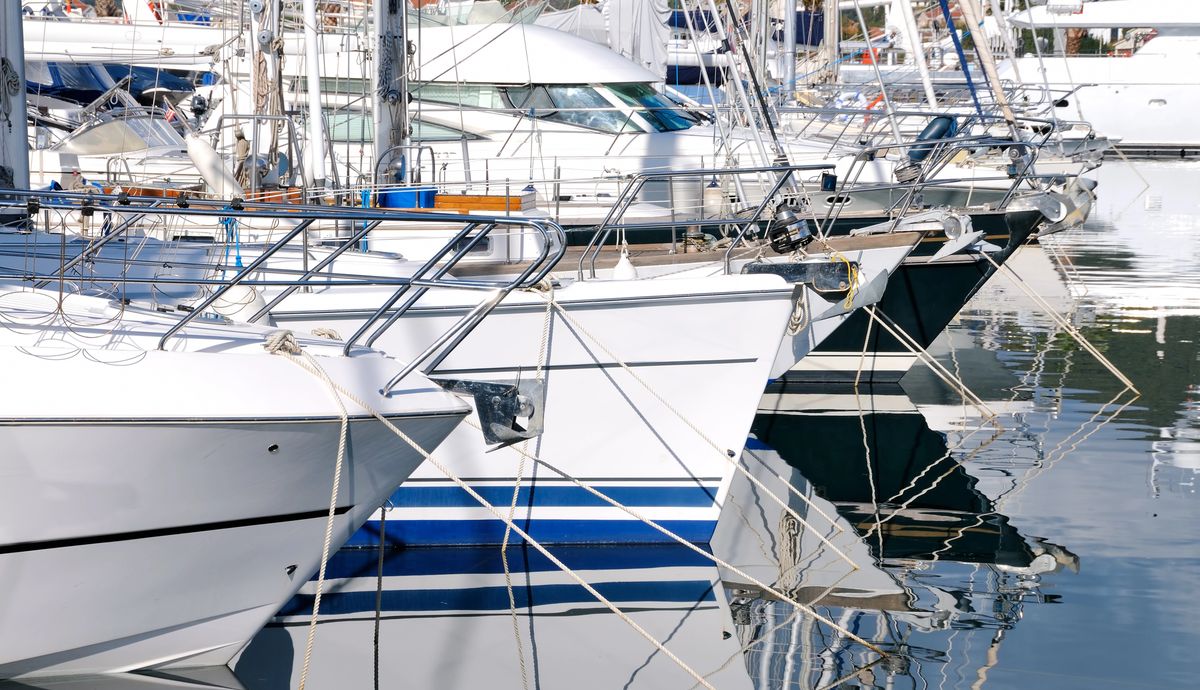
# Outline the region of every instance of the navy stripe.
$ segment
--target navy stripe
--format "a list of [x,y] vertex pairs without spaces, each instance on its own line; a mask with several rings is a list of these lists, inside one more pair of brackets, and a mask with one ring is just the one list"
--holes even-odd
[[[717,488],[693,485],[673,487],[651,486],[604,486],[594,487],[597,491],[626,506],[711,507],[715,503]],[[433,486],[404,484],[392,494],[391,503],[396,508],[422,507],[480,507],[480,503],[458,486]],[[516,503],[522,507],[602,507],[612,505],[577,485],[537,486],[521,486]],[[513,490],[511,486],[472,486],[489,504],[506,506],[511,503]]]
[[[462,589],[437,589],[383,590],[380,611],[387,612],[464,611],[508,611],[510,607],[507,589],[503,586]],[[706,580],[595,583],[591,586],[612,602],[699,603],[715,601],[711,582]],[[553,585],[514,586],[513,595],[518,608],[559,604],[587,604],[600,605],[592,595],[577,584],[551,584]],[[376,611],[376,591],[345,592],[327,591],[321,598],[321,614],[326,615],[367,613]],[[311,616],[314,595],[301,594],[293,597],[276,616]]]
[[[575,545],[555,546],[552,551],[555,557],[574,570],[653,568],[710,566],[712,560],[683,545],[671,543],[667,544],[604,545]],[[499,574],[504,572],[499,547],[446,547],[392,549],[385,551],[383,569],[384,576],[407,576],[457,574]],[[375,577],[378,571],[378,553],[376,549],[343,548],[331,557],[326,568],[326,579],[343,579],[359,577]],[[560,568],[538,551],[524,544],[519,544],[508,549],[509,568],[514,572],[557,572]],[[386,532],[390,533],[395,523],[388,522]],[[707,553],[708,546],[699,546]]]
[[[656,544],[676,542],[643,522],[631,518],[626,520],[518,520],[517,525],[541,544]],[[499,545],[503,540],[506,525],[498,519],[468,520],[424,520],[406,519],[386,521],[385,536],[388,544],[394,546],[479,545]],[[658,521],[659,525],[692,543],[704,544],[710,541],[716,525],[715,520],[674,520]],[[370,521],[350,537],[347,546],[373,547],[378,545],[379,521]],[[515,534],[511,534],[510,543],[519,543],[523,541]]]

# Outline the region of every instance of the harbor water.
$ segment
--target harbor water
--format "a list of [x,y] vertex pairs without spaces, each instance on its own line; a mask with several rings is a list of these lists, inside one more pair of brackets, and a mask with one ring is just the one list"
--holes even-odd
[[[1023,248],[1009,263],[1034,298],[1000,274],[964,309],[931,350],[939,363],[967,383],[968,397],[920,366],[894,388],[824,388],[775,382],[765,393],[735,488],[711,544],[699,551],[686,547],[551,547],[552,554],[621,611],[613,611],[543,554],[529,547],[459,549],[343,550],[329,564],[311,650],[306,649],[317,585],[311,581],[227,668],[70,681],[76,685],[24,680],[3,687],[223,687],[271,690],[297,687],[303,677],[308,688],[573,689],[644,688],[1153,688],[1194,686],[1193,653],[1200,645],[1200,550],[1193,531],[1200,515],[1200,168],[1196,162],[1108,162],[1096,172],[1098,203],[1087,225]],[[1137,386],[1133,393],[1071,336],[1076,329]]]

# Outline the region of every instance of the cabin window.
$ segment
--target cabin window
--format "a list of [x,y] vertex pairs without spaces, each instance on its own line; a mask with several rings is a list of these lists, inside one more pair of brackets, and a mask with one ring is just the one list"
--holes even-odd
[[[336,94],[349,95],[370,93],[372,88],[371,79],[338,76],[340,77],[319,77],[319,83],[322,94]],[[296,93],[307,93],[306,79],[296,78],[291,82],[291,90]]]
[[362,113],[334,112],[326,111],[325,116],[330,140],[339,143],[356,143],[373,141],[373,122],[370,116]]
[[[329,129],[329,136],[332,141],[338,143],[359,143],[372,142],[374,137],[374,122],[369,114],[353,112],[325,113]],[[409,122],[412,128],[411,139],[414,143],[441,141],[457,141],[465,137],[469,140],[481,139],[481,137],[447,126],[414,119]]]
[[695,123],[694,119],[677,109],[674,103],[655,91],[650,85],[643,83],[608,84],[607,87],[625,103],[638,108],[636,112],[644,118],[659,131],[675,131],[688,129]]
[[630,114],[616,107],[594,88],[584,85],[549,85],[537,86],[506,87],[504,91],[512,108],[523,113],[532,113],[534,117],[586,127],[608,133],[637,132],[644,130],[631,120]]
[[495,85],[481,84],[434,83],[417,84],[413,89],[413,98],[429,102],[464,106],[473,108],[504,109],[506,105],[499,88]]

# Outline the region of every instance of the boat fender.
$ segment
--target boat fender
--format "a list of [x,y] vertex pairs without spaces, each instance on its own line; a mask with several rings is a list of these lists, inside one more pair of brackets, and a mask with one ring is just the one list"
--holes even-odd
[[613,272],[613,278],[617,280],[634,280],[638,279],[638,273],[636,268],[629,257],[627,247],[623,246],[621,250],[620,256]]
[[[952,138],[957,132],[957,124],[954,118],[947,116],[938,116],[931,120],[916,138],[917,143]],[[924,160],[934,148],[935,144],[918,144],[910,149],[908,155],[910,161],[918,163]]]
[[212,304],[211,310],[217,314],[238,322],[244,322],[267,305],[263,297],[254,287],[239,284],[231,286]]
[[722,217],[725,213],[725,193],[718,184],[716,177],[715,177],[705,186],[702,196],[702,209],[703,217],[707,219],[718,218]]

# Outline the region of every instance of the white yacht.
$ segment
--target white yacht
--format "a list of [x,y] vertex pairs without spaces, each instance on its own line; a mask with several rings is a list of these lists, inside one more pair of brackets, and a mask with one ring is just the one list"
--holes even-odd
[[1046,88],[1059,95],[1070,92],[1064,111],[1090,121],[1097,131],[1118,142],[1117,147],[1137,151],[1177,151],[1200,147],[1200,133],[1194,125],[1195,114],[1200,107],[1200,87],[1195,76],[1200,68],[1200,5],[1189,0],[1107,0],[1099,2],[1056,3],[1031,8],[1007,17],[1010,24],[1021,29],[1152,29],[1129,56],[1075,55],[1028,56],[1000,63],[1001,74],[1035,89]]
[[[438,345],[425,368],[446,385],[473,395],[484,411],[476,425],[488,431],[488,442],[470,425],[434,457],[496,504],[507,504],[515,482],[525,487],[524,525],[536,538],[552,541],[637,541],[666,539],[633,515],[605,504],[569,480],[581,479],[698,542],[709,537],[764,382],[772,376],[790,314],[809,289],[774,274],[728,275],[679,276],[668,280],[584,280],[560,276],[538,288],[501,294],[495,278],[462,275],[445,280],[488,289],[497,310],[450,349]],[[313,246],[286,248],[254,270],[251,281],[288,279],[305,270],[317,271],[308,292],[267,285],[229,297],[234,318],[249,319],[259,310],[264,321],[302,333],[320,329],[381,348],[404,361],[414,361],[478,306],[460,290],[408,286],[396,292],[403,281],[440,276],[401,256]],[[124,250],[139,257],[134,270],[123,277],[149,281],[124,293],[126,299],[140,296],[169,311],[206,310],[217,302],[181,294],[187,283],[238,270],[225,245],[130,239],[124,247],[111,236],[83,273],[77,264],[68,273],[73,286],[120,294],[110,265]],[[431,463],[415,477],[419,484],[396,495],[399,520],[388,536],[407,543],[495,543],[504,532],[504,525]],[[61,240],[77,252],[88,244],[42,233],[8,235],[3,263],[18,275],[29,267],[51,276],[61,268],[52,250]],[[529,410],[494,417],[492,397],[510,391],[525,397]],[[138,205],[122,206],[105,196],[94,213],[134,217],[154,211]],[[231,249],[249,267],[262,258],[263,244]],[[345,210],[345,219],[397,219],[404,214]],[[463,223],[455,216],[409,214],[408,222]],[[920,233],[900,233],[907,245],[893,249],[892,266],[911,249]],[[404,320],[395,328],[380,327],[402,311]],[[281,208],[274,217],[292,215],[291,208]],[[356,286],[343,284],[346,277],[361,279]],[[522,452],[541,459],[522,461]],[[549,253],[550,240],[538,243]]]
[[[392,398],[379,391],[404,365],[363,347],[346,356],[329,341],[207,319],[182,329],[178,317],[107,298],[78,295],[66,281],[42,290],[10,279],[0,283],[0,366],[6,374],[0,405],[0,577],[5,582],[0,631],[0,678],[224,665],[319,566],[327,529],[331,548],[343,542],[423,460],[422,453],[398,439],[373,415],[376,411],[424,447],[435,448],[468,413],[467,406],[417,373],[397,381]],[[8,227],[25,228],[37,200],[24,196],[28,183],[20,5],[8,2],[0,13],[0,58],[6,77],[3,97],[8,121],[0,127],[0,217]],[[288,360],[293,356],[327,372],[321,377]],[[352,394],[361,404],[344,399],[335,387]]]
[[[495,449],[474,428],[464,427],[435,456],[491,501],[508,508],[516,484],[521,485],[517,520],[536,539],[551,542],[658,542],[667,538],[626,511],[610,505],[571,481],[576,478],[693,541],[705,542],[711,534],[765,380],[771,377],[797,289],[777,275],[709,275],[667,280],[558,280],[550,292],[515,292],[503,301],[492,315],[429,371],[436,380],[472,380],[519,389],[533,401],[538,419],[528,422],[545,432],[523,444],[515,437]],[[388,539],[404,544],[499,543],[506,526],[434,467],[426,464],[394,497],[386,514]],[[311,292],[295,292],[269,311],[273,324],[293,329],[334,328],[346,338],[369,322],[372,312],[391,291],[316,288]],[[411,358],[470,307],[448,291],[430,291],[405,315],[405,327],[390,329],[371,344],[402,359]],[[488,399],[481,391],[475,405]]]
[[[0,632],[0,677],[214,665],[225,663],[319,566],[338,449],[340,408],[326,382],[263,346],[274,329],[198,322],[184,330],[161,351],[155,345],[178,318],[104,299],[8,285],[0,298],[0,356],[6,373],[6,394],[0,404],[0,476],[0,575],[6,583],[3,628]],[[408,376],[390,399],[378,391],[402,364],[363,349],[346,358],[329,340],[299,337],[299,344],[338,384],[370,404],[427,449],[436,447],[466,415],[469,408],[419,375]],[[349,437],[335,509],[333,544],[344,542],[424,458],[357,405],[346,401]]]

